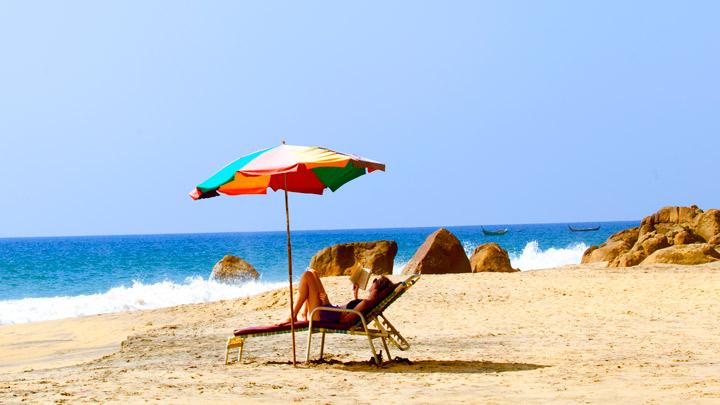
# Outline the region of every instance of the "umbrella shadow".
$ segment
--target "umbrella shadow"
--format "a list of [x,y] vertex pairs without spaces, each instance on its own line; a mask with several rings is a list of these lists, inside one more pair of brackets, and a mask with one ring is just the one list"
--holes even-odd
[[[549,367],[549,365],[544,365],[528,363],[506,363],[486,361],[444,360],[424,360],[412,361],[402,358],[397,358],[392,362],[384,362],[382,366],[376,367],[372,361],[349,361],[345,362],[333,359],[311,361],[309,368],[331,368],[354,372],[363,372],[374,371],[386,373],[447,373],[474,374],[525,371]],[[265,364],[289,364],[284,362],[269,362]]]

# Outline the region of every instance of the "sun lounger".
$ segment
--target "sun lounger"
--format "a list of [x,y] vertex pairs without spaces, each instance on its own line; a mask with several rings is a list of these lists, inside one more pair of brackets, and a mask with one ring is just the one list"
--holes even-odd
[[[407,341],[388,320],[383,313],[386,309],[419,279],[421,275],[414,275],[397,284],[385,297],[380,297],[379,302],[366,311],[361,311],[350,309],[323,307],[316,307],[309,316],[311,321],[295,322],[294,327],[296,332],[308,331],[308,337],[306,358],[309,362],[312,335],[318,333],[322,334],[321,340],[320,357],[322,359],[324,348],[325,334],[330,333],[335,333],[367,336],[371,351],[376,364],[381,364],[372,340],[377,338],[381,339],[387,355],[391,359],[387,342],[389,341],[399,349],[403,351],[408,350],[410,346]],[[245,341],[252,337],[266,336],[290,333],[290,322],[273,326],[248,328],[235,331],[233,336],[228,339],[226,350],[226,363],[227,365],[231,349],[237,349],[237,361],[241,361]],[[337,312],[356,315],[356,319],[351,322],[344,322],[331,323],[312,320],[313,314],[322,311]]]

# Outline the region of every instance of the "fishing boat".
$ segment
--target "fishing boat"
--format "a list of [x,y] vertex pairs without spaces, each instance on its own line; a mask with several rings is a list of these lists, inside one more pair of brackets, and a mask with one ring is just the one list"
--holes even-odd
[[496,230],[487,230],[483,227],[481,227],[484,234],[485,235],[503,235],[507,233],[508,232],[508,228]]
[[583,228],[573,228],[573,227],[568,225],[569,230],[572,232],[585,232],[598,231],[600,228],[600,226],[595,227]]

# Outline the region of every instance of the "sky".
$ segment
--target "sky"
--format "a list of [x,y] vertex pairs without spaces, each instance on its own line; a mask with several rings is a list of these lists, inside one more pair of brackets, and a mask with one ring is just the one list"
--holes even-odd
[[720,188],[717,184],[720,136],[720,2],[610,1],[471,1],[433,2],[237,1],[185,2],[181,1],[45,2],[17,0],[0,4],[0,177],[4,190],[0,205],[0,237],[284,230],[285,223],[282,193],[192,201],[187,193],[225,164],[245,154],[281,143],[319,145],[385,162],[388,170],[364,176],[325,196],[290,194],[292,229],[325,229],[631,220],[640,219],[663,206],[696,204],[703,208],[720,207]]

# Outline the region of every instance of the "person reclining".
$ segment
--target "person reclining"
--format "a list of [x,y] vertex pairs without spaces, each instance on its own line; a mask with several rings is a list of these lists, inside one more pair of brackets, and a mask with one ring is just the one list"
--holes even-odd
[[[298,291],[298,297],[293,309],[293,314],[292,321],[296,321],[298,314],[302,312],[302,320],[308,320],[308,314],[312,312],[316,307],[322,306],[340,308],[332,305],[317,272],[313,269],[309,269],[302,274]],[[323,311],[318,311],[314,316],[313,320],[327,322],[339,322],[341,314],[337,312]],[[386,277],[381,277],[374,280],[369,292],[369,296],[374,296],[373,291],[379,292],[387,287],[387,285],[394,286]],[[359,288],[357,284],[353,284],[353,293],[354,299],[341,307],[351,309],[363,301],[357,297]],[[288,317],[287,322],[292,320]]]

